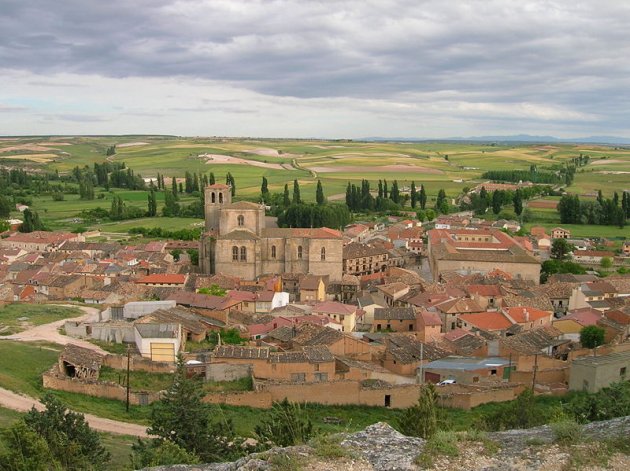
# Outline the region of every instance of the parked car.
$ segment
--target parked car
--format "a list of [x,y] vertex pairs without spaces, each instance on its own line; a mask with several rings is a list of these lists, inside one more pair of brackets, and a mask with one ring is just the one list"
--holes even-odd
[[454,379],[447,379],[442,381],[436,384],[439,386],[443,386],[452,384],[456,384],[456,380]]

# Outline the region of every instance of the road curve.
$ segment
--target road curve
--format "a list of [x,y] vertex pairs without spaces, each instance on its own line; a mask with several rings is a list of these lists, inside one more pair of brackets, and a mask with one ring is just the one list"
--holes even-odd
[[[84,414],[87,422],[95,430],[117,434],[141,437],[148,437],[146,430],[146,426],[113,420],[95,416],[90,414]],[[0,405],[7,408],[22,412],[27,412],[33,407],[40,411],[44,409],[43,405],[37,400],[31,397],[18,394],[0,387]]]

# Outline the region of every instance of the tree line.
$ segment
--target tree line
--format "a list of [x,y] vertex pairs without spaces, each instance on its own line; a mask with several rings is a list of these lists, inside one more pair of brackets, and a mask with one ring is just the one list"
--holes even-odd
[[630,218],[630,193],[624,191],[620,200],[618,193],[615,191],[612,198],[604,198],[600,189],[596,201],[581,201],[578,195],[564,195],[560,200],[558,204],[557,209],[560,215],[561,223],[566,224],[616,225],[621,228],[625,227],[626,219]]

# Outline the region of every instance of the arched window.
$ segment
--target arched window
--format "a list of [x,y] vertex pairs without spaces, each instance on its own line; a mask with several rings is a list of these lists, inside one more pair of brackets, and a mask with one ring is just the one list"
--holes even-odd
[[216,196],[214,192],[212,192],[211,195],[211,202],[214,203],[216,202]]
[[219,193],[218,199],[219,201],[219,203],[223,203],[223,193]]
[[245,246],[241,246],[240,249],[240,260],[242,261],[246,261],[247,259],[247,250]]
[[325,247],[322,247],[321,250],[321,261],[325,261],[326,257],[326,251]]
[[239,250],[237,246],[233,246],[232,249],[232,260],[234,261],[238,261]]
[[297,249],[297,257],[298,259],[302,259],[303,257],[303,250],[302,246],[298,246]]
[[244,217],[243,215],[239,215],[237,218],[238,227],[239,226],[244,226]]
[[277,246],[273,245],[271,247],[271,258],[275,259],[276,257],[276,247]]

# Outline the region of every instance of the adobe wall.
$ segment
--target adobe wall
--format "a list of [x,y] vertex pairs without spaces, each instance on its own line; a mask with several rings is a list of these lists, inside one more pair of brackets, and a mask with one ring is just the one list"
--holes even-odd
[[[126,388],[118,384],[110,382],[88,382],[55,374],[58,370],[56,365],[50,371],[46,372],[42,375],[44,389],[46,388],[82,394],[97,397],[126,401],[127,393]],[[160,394],[156,392],[146,392],[130,391],[130,404],[135,405],[147,405],[160,399]]]
[[444,407],[458,408],[468,410],[482,404],[493,402],[499,402],[510,401],[516,398],[525,387],[518,385],[513,385],[494,389],[488,389],[484,390],[472,388],[466,388],[462,386],[458,386],[456,391],[451,392],[453,388],[450,386],[438,390],[439,399],[438,404]]
[[[567,364],[562,368],[558,368],[542,370],[537,370],[536,375],[536,384],[545,384],[566,383],[569,379],[569,368]],[[513,371],[510,376],[510,381],[514,383],[520,383],[522,384],[531,385],[533,378],[533,371]]]
[[222,404],[236,406],[244,406],[267,409],[272,407],[273,400],[272,395],[268,392],[246,391],[244,392],[220,393],[214,393],[208,394],[203,398],[203,402],[214,404]]
[[206,381],[232,381],[251,376],[252,369],[250,365],[244,364],[220,363],[210,363],[206,365]]
[[[133,354],[130,358],[129,367],[131,371],[143,371],[151,373],[173,373],[175,370],[175,364],[164,362],[156,362]],[[127,355],[122,355],[108,354],[103,359],[103,365],[119,370],[127,370]]]

